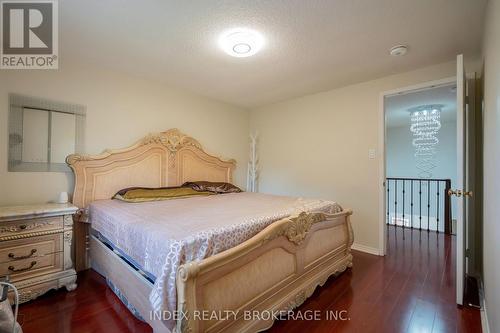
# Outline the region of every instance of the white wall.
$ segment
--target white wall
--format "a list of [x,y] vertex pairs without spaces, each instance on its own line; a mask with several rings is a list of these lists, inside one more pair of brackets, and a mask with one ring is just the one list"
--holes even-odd
[[378,127],[379,119],[380,96],[382,92],[433,80],[455,76],[455,61],[450,62],[329,91],[299,98],[252,110],[251,115],[251,129],[259,131],[260,135],[259,151],[261,171],[259,187],[261,192],[318,197],[335,200],[345,207],[351,207],[355,213],[352,219],[355,233],[355,242],[373,248],[379,248],[378,230],[379,206],[379,153],[375,159],[368,159],[368,149],[377,147],[381,134]]
[[483,258],[485,296],[488,313],[490,332],[500,332],[500,316],[498,316],[500,305],[500,248],[499,244],[500,236],[500,198],[499,194],[500,184],[500,137],[498,133],[500,129],[500,0],[490,0],[488,4],[483,54],[484,54],[484,83],[485,87],[484,96],[485,105],[484,114],[484,194],[483,229],[483,248],[484,260]]
[[238,162],[234,181],[239,185],[244,185],[248,151],[247,144],[249,115],[247,111],[229,105],[153,82],[115,72],[92,67],[63,63],[60,70],[37,70],[0,71],[0,205],[23,204],[55,200],[59,191],[72,191],[73,177],[72,173],[7,172],[8,127],[8,93],[15,93],[73,103],[87,105],[86,134],[86,152],[92,154],[98,153],[107,148],[120,148],[128,146],[148,133],[176,127],[199,140],[207,151],[226,158],[235,158]]

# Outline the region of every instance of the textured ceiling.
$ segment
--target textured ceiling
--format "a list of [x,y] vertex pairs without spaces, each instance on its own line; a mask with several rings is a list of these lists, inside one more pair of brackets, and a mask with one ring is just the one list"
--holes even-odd
[[[283,100],[433,64],[452,60],[459,52],[473,57],[479,54],[485,0],[341,0],[319,1],[310,0],[208,1],[150,0],[146,1],[122,0],[65,0],[59,2],[61,62],[80,61],[126,72],[142,77],[156,80],[206,96],[247,108],[251,108]],[[259,54],[248,58],[231,58],[218,48],[217,39],[223,31],[236,27],[248,27],[259,31],[266,37],[266,45]],[[409,44],[410,51],[405,57],[393,58],[388,55],[388,48],[399,43]]]
[[387,97],[385,101],[386,123],[386,127],[391,127],[410,126],[410,113],[408,109],[422,105],[437,104],[442,104],[443,108],[441,114],[441,122],[451,122],[456,121],[456,86],[453,84],[404,94]]

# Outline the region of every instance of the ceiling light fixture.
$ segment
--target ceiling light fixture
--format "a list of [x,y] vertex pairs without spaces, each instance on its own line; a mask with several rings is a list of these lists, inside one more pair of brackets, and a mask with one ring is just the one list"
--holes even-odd
[[401,56],[405,55],[408,51],[408,47],[405,45],[397,45],[393,47],[392,47],[389,52],[391,56]]
[[253,55],[257,53],[261,49],[264,44],[264,39],[261,34],[253,30],[245,28],[239,28],[235,29],[229,30],[222,34],[219,39],[219,44],[222,49],[229,55],[236,57],[248,57]]

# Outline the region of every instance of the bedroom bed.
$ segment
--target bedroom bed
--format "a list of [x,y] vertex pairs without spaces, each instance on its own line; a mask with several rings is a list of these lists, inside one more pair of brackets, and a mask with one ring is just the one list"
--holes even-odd
[[330,201],[286,197],[252,193],[230,193],[154,202],[128,203],[111,199],[115,193],[122,189],[135,186],[154,187],[178,186],[189,181],[231,182],[235,161],[221,159],[206,153],[196,140],[173,129],[162,133],[149,135],[131,147],[94,156],[70,155],[66,160],[75,173],[75,187],[73,203],[80,208],[75,229],[77,270],[92,268],[102,274],[132,312],[152,326],[154,332],[253,332],[269,328],[278,315],[298,306],[332,275],[339,273],[352,265],[351,247],[353,235],[349,219],[351,212]]

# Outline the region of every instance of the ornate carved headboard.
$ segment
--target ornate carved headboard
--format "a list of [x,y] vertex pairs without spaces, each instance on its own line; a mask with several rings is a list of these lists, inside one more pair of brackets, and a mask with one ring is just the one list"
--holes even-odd
[[156,134],[150,134],[129,148],[114,150],[107,150],[97,156],[72,154],[67,157],[66,161],[75,173],[75,185],[73,197],[73,203],[80,208],[85,208],[91,201],[110,198],[121,189],[134,186],[154,187],[177,186],[187,181],[202,180],[232,182],[232,173],[236,165],[236,160],[222,160],[205,152],[198,141],[182,133],[176,129]]

